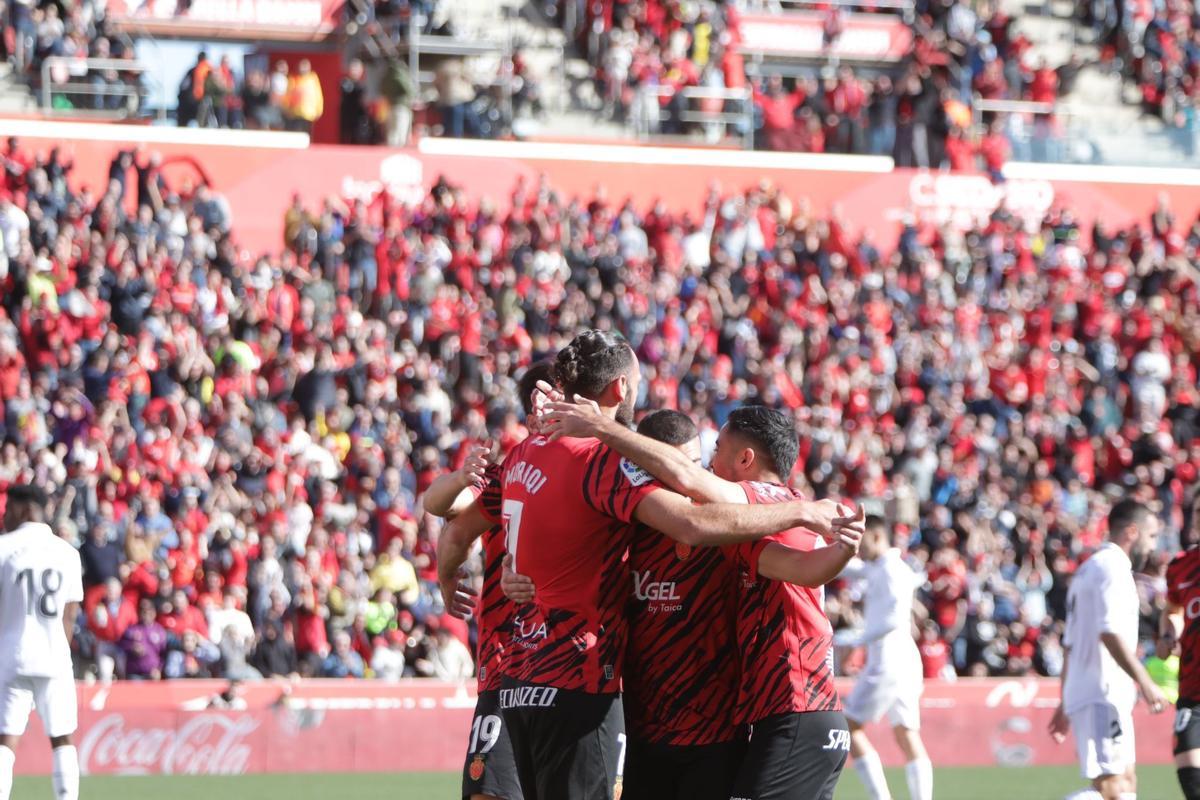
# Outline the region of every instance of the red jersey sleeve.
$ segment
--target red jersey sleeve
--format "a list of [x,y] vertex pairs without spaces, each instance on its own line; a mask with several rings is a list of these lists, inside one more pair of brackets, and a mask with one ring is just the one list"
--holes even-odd
[[484,516],[492,525],[501,525],[502,495],[501,466],[496,463],[489,463],[485,471],[482,489],[477,494],[477,501]]
[[1177,555],[1168,565],[1166,577],[1168,603],[1178,606],[1185,604],[1184,592],[1181,587],[1182,578],[1187,556],[1186,551]]
[[635,510],[642,500],[661,486],[649,473],[606,446],[599,446],[589,456],[584,474],[583,497],[586,503],[598,512],[623,522],[632,522]]
[[[761,553],[772,540],[770,536],[757,540],[731,545],[725,548],[725,554],[733,563],[736,568],[746,573],[747,579],[751,582],[756,581],[758,576],[758,564]],[[741,482],[740,485],[745,493],[747,504],[755,504],[759,502],[750,482]]]

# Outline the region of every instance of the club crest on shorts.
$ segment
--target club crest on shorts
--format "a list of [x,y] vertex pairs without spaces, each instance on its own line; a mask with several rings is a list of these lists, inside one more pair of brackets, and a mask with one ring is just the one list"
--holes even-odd
[[676,542],[675,547],[675,553],[678,560],[687,560],[691,555],[693,551],[693,547],[691,545],[680,542]]
[[477,781],[483,777],[485,770],[485,761],[483,755],[476,755],[472,761],[469,768],[469,775],[472,780]]
[[613,789],[613,800],[620,800],[623,792],[623,777],[617,777]]

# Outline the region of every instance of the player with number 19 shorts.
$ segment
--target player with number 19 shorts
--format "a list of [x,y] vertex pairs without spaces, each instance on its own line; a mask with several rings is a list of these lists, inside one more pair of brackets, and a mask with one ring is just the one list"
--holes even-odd
[[[503,527],[496,525],[489,528],[482,536],[483,580],[478,605],[478,698],[470,732],[463,782],[463,797],[467,800],[476,796],[509,800],[523,800],[508,732],[503,724],[499,701],[506,640],[510,637],[514,609],[499,587],[505,550]],[[499,469],[493,465],[488,471]]]
[[[525,800],[613,800],[622,793],[625,734],[620,692],[628,634],[625,607],[630,581],[624,561],[636,521],[691,546],[713,546],[746,542],[809,520],[808,504],[793,503],[757,508],[730,504],[694,505],[689,499],[660,487],[649,474],[594,438],[550,438],[537,435],[521,443],[508,455],[498,479],[489,482],[478,504],[482,517],[503,525],[514,570],[531,578],[538,592],[530,610],[514,618],[501,692],[501,707],[511,735]],[[609,332],[588,331],[578,336],[555,357],[554,377],[563,394],[593,400],[602,414],[627,424],[631,421],[641,373],[629,343]]]
[[1169,564],[1167,572],[1168,606],[1162,620],[1162,633],[1171,637],[1171,650],[1176,641],[1180,646],[1180,687],[1174,727],[1174,753],[1178,779],[1186,800],[1200,800],[1200,494],[1198,492],[1191,511],[1191,545]]

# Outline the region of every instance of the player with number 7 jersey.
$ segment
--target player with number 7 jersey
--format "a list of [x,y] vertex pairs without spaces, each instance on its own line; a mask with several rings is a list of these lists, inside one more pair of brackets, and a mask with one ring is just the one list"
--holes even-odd
[[[624,610],[631,584],[624,562],[636,521],[693,547],[737,544],[812,521],[809,503],[750,506],[718,503],[700,507],[681,495],[662,488],[649,474],[594,438],[558,439],[536,436],[516,446],[478,501],[479,513],[490,522],[503,524],[514,569],[530,577],[538,589],[535,602],[514,619],[501,693],[501,706],[511,737],[525,800],[613,800],[621,794],[625,735],[619,692],[628,633]],[[594,400],[601,413],[624,424],[630,423],[640,378],[636,357],[627,342],[610,333],[590,330],[577,337],[557,355],[553,376],[564,394]]]

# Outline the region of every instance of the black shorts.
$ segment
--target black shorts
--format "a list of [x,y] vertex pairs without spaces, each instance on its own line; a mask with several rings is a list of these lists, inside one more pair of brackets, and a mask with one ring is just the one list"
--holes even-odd
[[748,743],[744,738],[729,742],[705,745],[685,746],[653,743],[631,738],[626,762],[623,800],[728,800]]
[[505,800],[523,800],[508,729],[501,715],[498,689],[480,693],[473,718],[463,775],[462,794],[463,800],[467,800],[474,795],[484,795]]
[[1177,704],[1177,709],[1174,724],[1174,754],[1178,755],[1188,751],[1200,749],[1200,701],[1193,701],[1180,698]]
[[500,694],[502,712],[511,739],[517,771],[525,800],[617,800],[622,794],[622,773],[625,756],[624,718],[620,694],[599,695],[559,689],[505,679]]
[[850,739],[846,720],[842,712],[796,712],[769,717],[756,723],[752,727],[747,753],[735,783],[730,800],[832,800],[837,782],[849,753]]

